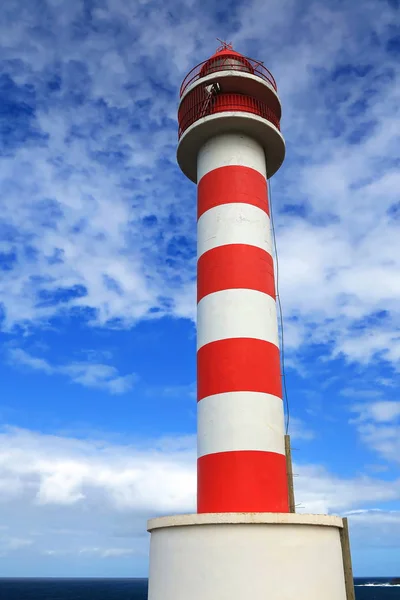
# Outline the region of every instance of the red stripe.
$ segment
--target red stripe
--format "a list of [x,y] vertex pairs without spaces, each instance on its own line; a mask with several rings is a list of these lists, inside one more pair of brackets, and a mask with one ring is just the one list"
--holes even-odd
[[249,391],[269,393],[282,398],[282,391],[280,369],[280,354],[277,346],[269,342],[253,338],[229,338],[208,343],[200,348],[197,353],[197,379],[198,401],[208,396],[220,393],[239,391]]
[[275,298],[275,289],[273,263],[273,258],[269,253],[255,246],[243,244],[229,244],[210,249],[199,257],[197,269],[197,301],[211,293],[227,289],[251,289],[263,292]]
[[254,169],[247,167],[234,165],[217,168],[209,172],[202,177],[198,185],[198,219],[205,212],[211,208],[223,204],[240,202],[250,204],[259,207],[268,214],[269,213],[266,178]]
[[197,509],[198,513],[238,512],[275,512],[284,513],[289,512],[286,466],[285,456],[276,453],[256,451],[233,451],[206,455],[198,459],[197,467],[198,479],[197,501],[198,505]]

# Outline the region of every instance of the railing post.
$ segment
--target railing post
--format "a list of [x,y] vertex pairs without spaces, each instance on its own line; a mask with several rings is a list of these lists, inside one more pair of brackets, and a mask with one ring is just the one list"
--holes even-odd
[[346,595],[347,600],[355,600],[354,580],[353,576],[351,555],[348,522],[348,518],[343,518],[343,527],[340,531],[341,544],[342,548],[343,561]]
[[290,436],[285,434],[285,452],[286,458],[287,480],[288,486],[289,508],[289,513],[295,513],[295,501],[294,492],[293,475],[291,453]]

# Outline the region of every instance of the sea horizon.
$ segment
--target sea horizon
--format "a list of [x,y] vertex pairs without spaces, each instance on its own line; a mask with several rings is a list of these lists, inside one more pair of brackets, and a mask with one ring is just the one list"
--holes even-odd
[[[111,581],[113,580],[118,581],[125,581],[134,580],[147,581],[149,576],[96,576],[98,575],[90,576],[65,576],[61,575],[31,576],[0,576],[0,581],[7,580],[33,580],[37,581],[46,580],[88,580]],[[354,581],[364,580],[391,581],[391,580],[400,579],[400,575],[381,575],[377,576],[371,575],[373,576],[353,576]]]
[[[2,600],[74,600],[78,599],[83,600],[148,600],[148,577],[123,577],[81,576],[77,577],[67,576],[24,576],[20,577],[12,576],[0,577],[0,596]],[[390,584],[398,576],[370,576],[368,577],[354,577],[355,594],[356,600],[400,600],[400,584]],[[249,580],[249,597],[251,600],[251,584]]]

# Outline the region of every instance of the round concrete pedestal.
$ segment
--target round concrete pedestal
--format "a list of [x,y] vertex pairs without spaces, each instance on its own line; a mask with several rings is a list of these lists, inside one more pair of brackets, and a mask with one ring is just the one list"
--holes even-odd
[[148,529],[151,533],[149,587],[148,600],[346,600],[346,595],[340,533],[343,524],[339,516],[262,513],[215,513],[172,516],[149,520]]

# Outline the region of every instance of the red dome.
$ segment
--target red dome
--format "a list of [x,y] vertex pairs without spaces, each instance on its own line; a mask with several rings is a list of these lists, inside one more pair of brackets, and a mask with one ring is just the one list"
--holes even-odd
[[236,51],[235,51],[231,48],[224,48],[220,49],[217,49],[213,56],[211,56],[209,60],[211,60],[222,55],[237,56],[243,58],[244,58],[243,55]]
[[217,50],[213,56],[212,56],[205,62],[200,71],[200,77],[203,77],[214,72],[224,70],[235,70],[244,72],[253,73],[254,70],[250,62],[241,54],[228,47],[223,47]]

